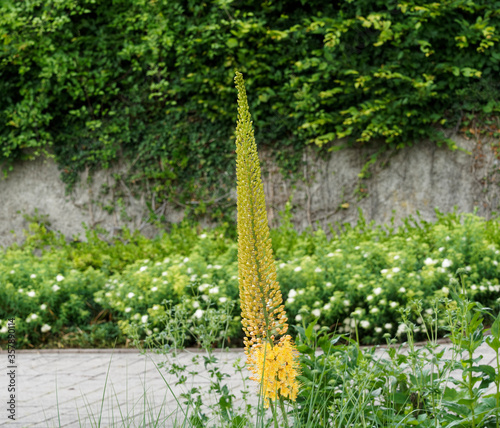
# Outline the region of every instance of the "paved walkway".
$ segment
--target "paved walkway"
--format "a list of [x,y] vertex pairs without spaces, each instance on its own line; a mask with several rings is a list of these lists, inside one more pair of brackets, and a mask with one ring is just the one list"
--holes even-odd
[[[182,402],[180,395],[188,389],[198,387],[205,391],[209,389],[210,381],[209,366],[205,369],[203,357],[207,354],[195,351],[183,351],[174,362],[179,366],[185,365],[189,368],[184,374],[188,377],[184,385],[176,385],[178,376],[167,373],[170,363],[163,368],[157,367],[167,360],[165,356],[152,353],[143,356],[136,350],[69,350],[65,351],[18,351],[16,357],[17,363],[16,383],[18,387],[16,401],[16,422],[9,421],[4,403],[8,400],[6,386],[0,390],[0,426],[25,427],[147,427],[151,426],[166,427],[174,426],[175,420],[183,421],[184,417],[173,394]],[[232,365],[244,356],[242,349],[222,353],[218,349],[214,354],[218,359],[217,366],[230,375],[224,382],[231,388],[242,389],[243,382],[241,376]],[[7,353],[0,352],[1,369],[3,373],[7,372]],[[187,372],[196,370],[199,374],[191,377]],[[197,364],[193,363],[193,359],[198,360]],[[168,390],[167,383],[173,391]]]
[[[200,375],[188,376],[184,385],[176,385],[178,377],[166,371],[174,367],[172,361],[166,363],[164,369],[157,366],[166,360],[166,356],[150,353],[143,355],[134,350],[58,350],[52,351],[18,351],[16,357],[16,422],[7,419],[6,405],[7,397],[7,376],[2,373],[0,385],[0,426],[25,427],[170,427],[184,418],[173,394],[183,401],[179,396],[188,389],[199,388],[206,393],[210,383],[210,364],[205,369],[203,357],[207,355],[195,350],[182,352],[175,363],[180,366],[186,365],[188,371],[198,371]],[[244,357],[243,351],[239,349],[221,353],[218,349],[215,354],[219,360],[217,367],[230,375],[224,381],[238,398],[243,387],[242,375],[248,374],[244,368],[241,373],[234,366],[234,362],[243,367]],[[483,355],[482,364],[494,364],[496,356],[490,348],[483,344],[476,355]],[[0,371],[7,373],[7,354],[4,350],[0,355]],[[251,382],[247,387],[252,391],[257,387]],[[376,353],[383,353],[385,349],[379,348]],[[169,390],[167,383],[173,391]]]

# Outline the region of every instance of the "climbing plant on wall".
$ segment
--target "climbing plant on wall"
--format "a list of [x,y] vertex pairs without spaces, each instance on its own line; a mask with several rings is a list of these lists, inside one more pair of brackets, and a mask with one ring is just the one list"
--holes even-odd
[[232,126],[235,119],[232,77],[236,68],[245,73],[258,141],[276,159],[285,174],[297,173],[303,149],[309,145],[327,153],[333,141],[344,137],[347,144],[370,145],[379,150],[403,148],[428,138],[453,148],[455,143],[445,138],[442,128],[456,127],[467,112],[495,115],[499,110],[499,1],[446,0],[441,2],[360,0],[328,1],[216,0],[212,1],[148,0],[35,0],[28,2],[6,0],[0,4],[0,163],[6,172],[15,160],[50,154],[58,162],[63,180],[71,187],[84,169],[96,170],[124,160],[127,165],[120,179],[124,184],[146,186],[158,201],[170,200],[200,215],[208,211],[217,217],[235,203],[226,196],[234,178],[228,164],[234,162]]

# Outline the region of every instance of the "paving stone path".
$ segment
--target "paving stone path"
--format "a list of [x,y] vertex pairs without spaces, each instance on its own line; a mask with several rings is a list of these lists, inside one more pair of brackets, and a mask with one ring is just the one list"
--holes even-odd
[[[33,427],[96,427],[149,426],[168,427],[173,425],[176,418],[182,421],[183,417],[174,395],[178,397],[188,388],[197,387],[209,389],[210,377],[203,364],[204,353],[195,350],[182,352],[176,359],[177,365],[186,365],[188,370],[195,370],[200,373],[193,379],[188,378],[186,385],[175,385],[177,377],[166,373],[166,369],[161,369],[157,366],[166,360],[165,356],[152,353],[142,355],[136,350],[70,350],[66,351],[17,351],[16,382],[18,386],[16,402],[16,422],[10,421],[4,408],[7,397],[6,387],[0,390],[1,407],[0,426]],[[237,377],[233,364],[245,355],[241,349],[228,352],[214,352],[219,361],[218,366],[231,376],[226,382],[230,388],[242,386],[241,374]],[[1,370],[7,373],[7,354],[0,351]],[[202,361],[195,367],[192,361],[194,357]]]
[[[165,356],[152,353],[143,356],[137,350],[73,350],[45,351],[17,351],[16,383],[18,388],[16,398],[16,422],[9,420],[6,413],[7,389],[5,380],[7,371],[7,355],[5,351],[0,352],[1,385],[0,394],[0,427],[102,427],[172,427],[176,418],[183,421],[183,416],[174,396],[178,396],[188,388],[198,387],[205,391],[209,388],[210,376],[203,363],[204,353],[194,350],[183,351],[177,358],[177,364],[187,366],[189,371],[196,371],[200,373],[192,378],[188,377],[185,385],[175,385],[177,378],[157,366],[166,360]],[[230,375],[223,381],[237,394],[243,387],[242,374],[232,366],[241,358],[240,365],[245,361],[243,351],[239,349],[225,352],[216,351],[219,368]],[[496,354],[484,344],[478,351],[477,355],[483,355],[482,364],[495,365]],[[193,364],[193,358],[198,358],[199,364]],[[384,352],[382,347],[376,353]],[[243,374],[248,374],[244,368]]]

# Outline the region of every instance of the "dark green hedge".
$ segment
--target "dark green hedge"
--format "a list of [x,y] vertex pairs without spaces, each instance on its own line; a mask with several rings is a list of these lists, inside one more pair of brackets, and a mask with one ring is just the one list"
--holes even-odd
[[[270,148],[286,172],[293,172],[300,159],[301,149],[312,143],[320,147],[340,137],[349,137],[350,143],[386,142],[379,147],[401,148],[429,136],[439,143],[446,141],[437,127],[456,126],[467,111],[494,114],[499,111],[499,1],[448,0],[437,2],[377,0],[232,1],[128,0],[4,0],[0,5],[0,160],[6,170],[15,159],[46,153],[54,154],[67,184],[73,184],[82,170],[106,167],[118,159],[129,159],[131,167],[124,182],[147,183],[158,199],[173,198],[182,205],[201,200],[224,201],[225,186],[233,182],[233,134],[236,112],[233,78],[235,68],[244,72],[259,144]],[[196,205],[201,213],[204,205]]]

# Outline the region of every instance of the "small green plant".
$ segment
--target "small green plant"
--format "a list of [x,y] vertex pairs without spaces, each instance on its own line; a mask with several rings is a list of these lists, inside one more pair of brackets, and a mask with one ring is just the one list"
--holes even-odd
[[[407,338],[406,346],[398,345],[388,336],[388,346],[384,352],[373,349],[362,349],[356,341],[343,335],[333,334],[326,329],[316,329],[316,323],[297,327],[299,333],[298,348],[301,352],[302,386],[297,402],[300,411],[295,413],[304,426],[329,427],[362,426],[379,427],[404,427],[417,425],[427,427],[445,426],[476,427],[499,427],[499,392],[500,368],[498,355],[500,315],[495,316],[490,336],[485,337],[482,322],[485,316],[491,317],[490,311],[468,299],[463,292],[452,293],[452,299],[444,299],[445,308],[438,312],[441,305],[435,304],[436,312],[431,313],[433,329],[429,330],[427,344],[416,346],[412,330],[417,326],[409,319],[415,308],[409,307],[403,309],[404,331]],[[482,356],[477,354],[479,347],[486,344],[491,347],[497,356],[495,367],[481,364]],[[436,338],[436,328],[444,328],[451,340],[450,345],[437,345]],[[444,325],[439,327],[438,319],[443,319]],[[323,351],[319,355],[315,350],[319,347]],[[457,284],[453,280],[449,287],[453,287]],[[419,302],[414,302],[419,313]]]
[[[224,355],[227,337],[232,318],[232,304],[226,304],[222,310],[209,307],[206,311],[189,313],[184,305],[179,304],[174,307],[170,306],[162,320],[163,324],[161,330],[142,339],[141,331],[145,326],[141,323],[131,325],[128,331],[134,344],[146,355],[149,350],[164,355],[165,360],[156,366],[162,377],[164,373],[176,377],[175,386],[182,386],[184,391],[174,396],[179,407],[179,413],[183,416],[176,426],[186,426],[200,428],[208,426],[217,427],[243,428],[247,426],[255,415],[252,412],[252,406],[249,402],[250,394],[247,375],[244,371],[245,366],[236,361],[231,372],[241,377],[243,387],[240,402],[236,403],[236,394],[224,383],[232,376],[225,371]],[[205,352],[193,354],[189,366],[181,363],[179,357],[184,350],[184,345],[187,336],[191,336],[194,341]],[[208,388],[201,388],[197,382],[197,376],[208,375],[210,382]],[[166,387],[173,393],[171,385],[167,382]],[[219,349],[215,349],[216,344]]]

